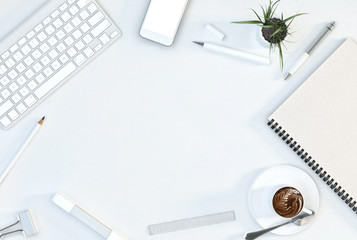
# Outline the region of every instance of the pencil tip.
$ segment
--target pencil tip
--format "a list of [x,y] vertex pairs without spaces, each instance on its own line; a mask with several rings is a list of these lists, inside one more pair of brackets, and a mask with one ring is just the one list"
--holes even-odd
[[45,119],[45,116],[41,117],[43,118],[37,123],[41,125],[42,125]]
[[284,79],[284,80],[288,80],[291,76],[291,74],[288,74]]
[[204,46],[204,43],[202,42],[193,41],[193,43],[203,46]]

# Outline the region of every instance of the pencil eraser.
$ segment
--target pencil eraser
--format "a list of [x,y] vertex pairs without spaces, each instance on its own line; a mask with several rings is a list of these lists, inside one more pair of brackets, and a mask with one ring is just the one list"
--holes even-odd
[[127,240],[129,239],[124,236],[120,234],[116,233],[112,231],[110,235],[108,236],[107,240]]
[[70,213],[73,208],[74,206],[75,208],[75,204],[71,202],[71,201],[67,199],[59,193],[56,193],[52,200],[54,203],[67,212]]
[[225,37],[224,33],[212,25],[211,24],[207,24],[205,27],[206,30],[218,39],[221,40],[223,40],[224,36]]

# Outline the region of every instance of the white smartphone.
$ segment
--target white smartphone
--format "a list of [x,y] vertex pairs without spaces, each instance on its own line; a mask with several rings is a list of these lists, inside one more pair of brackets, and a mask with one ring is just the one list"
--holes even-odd
[[149,6],[140,31],[140,35],[143,37],[162,44],[167,46],[171,46],[174,40],[177,30],[179,26],[187,4],[188,0],[151,0],[150,4]]

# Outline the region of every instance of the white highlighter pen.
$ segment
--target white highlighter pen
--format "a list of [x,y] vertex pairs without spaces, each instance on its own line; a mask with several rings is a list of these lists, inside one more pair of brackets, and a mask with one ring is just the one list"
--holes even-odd
[[52,201],[58,206],[76,218],[103,237],[108,240],[127,240],[127,238],[120,234],[115,232],[103,223],[75,204],[70,200],[59,193],[58,193],[53,197]]
[[305,62],[309,57],[312,51],[323,38],[327,33],[331,31],[335,24],[335,22],[333,22],[328,25],[319,36],[309,47],[298,60],[292,67],[290,71],[288,73],[284,80],[286,80],[290,78]]
[[242,58],[257,62],[263,64],[270,64],[270,60],[269,58],[250,53],[246,52],[236,49],[231,48],[216,44],[203,42],[198,42],[192,41],[195,43],[207,49],[225,54],[240,58]]

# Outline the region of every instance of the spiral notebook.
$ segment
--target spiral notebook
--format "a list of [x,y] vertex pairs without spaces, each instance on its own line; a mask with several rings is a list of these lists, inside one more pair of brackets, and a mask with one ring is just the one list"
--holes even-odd
[[324,63],[298,88],[268,118],[268,124],[308,166],[312,168],[315,172],[353,211],[357,214],[357,176],[356,172],[357,166],[357,44],[350,39],[346,39]]

